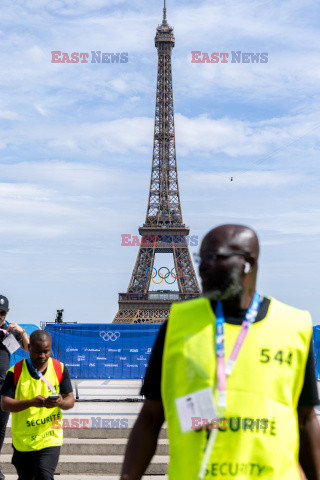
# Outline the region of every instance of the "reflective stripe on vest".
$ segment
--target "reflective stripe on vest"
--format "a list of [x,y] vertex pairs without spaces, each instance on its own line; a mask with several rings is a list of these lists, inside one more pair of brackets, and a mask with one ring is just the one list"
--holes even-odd
[[[299,480],[298,459],[299,437],[297,415],[297,405],[302,387],[312,331],[311,317],[308,312],[299,310],[271,299],[267,316],[251,327],[231,377],[227,381],[227,406],[224,422],[214,421],[214,427],[219,429],[205,479],[228,479]],[[169,480],[196,480],[199,470],[206,441],[206,430],[186,432],[182,435],[174,399],[211,386],[216,395],[216,361],[214,349],[214,315],[208,299],[200,298],[172,305],[165,340],[162,371],[162,397],[167,424],[170,449]],[[228,358],[241,327],[225,323],[225,350]],[[199,428],[213,420],[194,418],[194,427]]]
[[[62,428],[58,428],[61,424],[62,414],[60,408],[56,407],[52,408],[45,408],[31,407],[20,412],[16,412],[12,413],[12,439],[14,447],[19,451],[29,451],[38,450],[52,446],[58,446],[63,444],[63,432]],[[51,393],[47,385],[40,379],[35,379],[31,377],[27,367],[26,360],[23,360],[21,372],[16,386],[15,395],[15,399],[20,400],[30,399],[40,395],[48,397]],[[54,368],[53,359],[49,358],[47,370],[45,376],[58,392],[60,391],[60,382],[62,377],[58,378],[56,371],[59,373],[59,369]],[[63,364],[61,364],[61,373],[63,370]],[[9,371],[14,372],[14,366]]]

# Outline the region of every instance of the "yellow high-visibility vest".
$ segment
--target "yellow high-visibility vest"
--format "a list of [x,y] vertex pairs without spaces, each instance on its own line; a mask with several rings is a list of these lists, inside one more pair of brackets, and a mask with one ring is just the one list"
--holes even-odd
[[[52,408],[40,407],[31,407],[20,412],[12,412],[12,436],[13,446],[19,451],[32,451],[54,446],[59,446],[63,444],[62,414],[60,408],[56,407]],[[44,381],[32,378],[27,367],[26,360],[23,360],[21,373],[16,386],[15,395],[15,399],[20,400],[24,400],[31,399],[39,395],[47,397],[53,393],[51,391]],[[60,388],[59,381],[54,367],[52,358],[49,358],[48,365],[45,376],[59,394]],[[14,372],[14,366],[8,370]],[[61,362],[62,372],[64,367]]]
[[[204,479],[229,480],[235,478],[241,480],[253,479],[274,480],[299,480],[298,462],[299,436],[297,413],[297,405],[303,384],[312,331],[312,321],[309,313],[286,305],[272,298],[266,317],[262,320],[253,324],[242,347],[232,373],[227,379],[227,405],[224,422],[215,422],[215,428],[219,427],[216,441]],[[207,436],[205,428],[198,432],[194,430],[182,433],[175,401],[178,398],[209,387],[216,393],[215,319],[209,299],[200,298],[181,303],[173,304],[167,327],[163,357],[161,391],[168,431],[170,455],[169,480],[197,480]],[[225,354],[228,359],[241,327],[225,323]],[[194,426],[198,427],[213,419],[197,419]]]

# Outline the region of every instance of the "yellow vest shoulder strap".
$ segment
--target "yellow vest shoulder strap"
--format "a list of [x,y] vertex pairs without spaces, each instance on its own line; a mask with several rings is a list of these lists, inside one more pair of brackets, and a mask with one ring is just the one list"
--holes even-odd
[[[53,363],[53,365],[59,384],[61,383],[63,375],[63,364],[57,360],[53,358],[51,358]],[[16,386],[18,382],[21,375],[23,363],[27,359],[22,359],[14,365],[13,374],[14,372],[14,382],[15,386]]]

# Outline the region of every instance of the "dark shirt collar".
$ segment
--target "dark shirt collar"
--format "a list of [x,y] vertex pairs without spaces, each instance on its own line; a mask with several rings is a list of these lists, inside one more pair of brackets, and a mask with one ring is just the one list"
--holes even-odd
[[[245,309],[229,309],[224,312],[225,316],[225,322],[234,325],[241,325],[245,317],[247,310]],[[261,301],[257,316],[255,320],[255,323],[260,321],[264,319],[267,315],[270,304],[270,299],[264,296],[262,301]],[[211,302],[211,306],[214,312],[215,302]]]

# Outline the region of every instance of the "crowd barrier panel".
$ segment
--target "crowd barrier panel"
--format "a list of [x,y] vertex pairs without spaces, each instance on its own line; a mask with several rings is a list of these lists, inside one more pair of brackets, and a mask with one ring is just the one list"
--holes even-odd
[[153,345],[161,324],[64,324],[47,324],[45,330],[49,332],[53,339],[52,356],[65,364],[69,371],[72,379],[143,379]]

